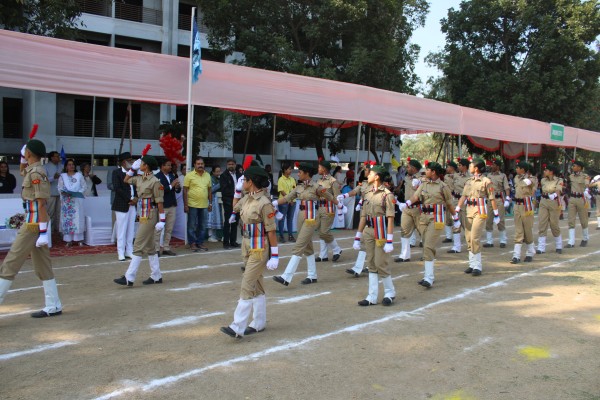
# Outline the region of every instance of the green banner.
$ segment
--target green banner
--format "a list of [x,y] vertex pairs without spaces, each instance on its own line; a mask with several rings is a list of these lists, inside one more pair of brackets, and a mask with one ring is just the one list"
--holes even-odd
[[550,138],[552,141],[556,141],[563,142],[564,140],[564,125],[554,123],[550,123]]

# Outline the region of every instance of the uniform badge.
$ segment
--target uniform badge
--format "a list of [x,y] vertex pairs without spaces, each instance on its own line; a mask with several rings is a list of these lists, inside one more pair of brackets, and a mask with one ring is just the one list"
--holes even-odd
[[275,215],[274,211],[273,213],[268,214],[268,218],[273,218]]
[[159,190],[164,190],[164,186],[162,185],[160,185],[159,188]]
[[35,179],[31,181],[33,185],[34,184],[39,184],[41,182],[40,179]]

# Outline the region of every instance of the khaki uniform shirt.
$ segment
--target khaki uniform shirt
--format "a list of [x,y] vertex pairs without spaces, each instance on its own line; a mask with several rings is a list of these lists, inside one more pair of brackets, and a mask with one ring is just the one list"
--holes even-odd
[[415,194],[424,205],[445,204],[447,208],[452,209],[453,207],[451,191],[445,183],[439,179],[437,180],[425,180],[417,190]]
[[454,191],[454,187],[455,183],[454,182],[456,173],[449,173],[451,174],[446,174],[444,177],[444,182],[448,187],[451,191]]
[[302,200],[306,200],[315,201],[319,199],[319,195],[317,193],[318,185],[313,182],[303,183],[305,182],[299,182],[292,192],[285,196],[285,198],[288,203],[292,202],[297,199]]
[[338,181],[330,175],[327,175],[320,178],[317,183],[321,190],[324,189],[332,195],[332,198],[336,198],[341,192],[341,189]]
[[589,184],[591,178],[586,174],[582,172],[578,173],[573,173],[569,176],[570,186],[570,192],[573,193],[579,193],[579,194],[583,193],[586,188]]
[[562,194],[564,183],[562,178],[553,177],[553,179],[543,178],[541,181],[542,190],[542,194],[549,194],[558,192],[559,196]]
[[412,198],[415,193],[418,189],[419,188],[415,189],[413,187],[412,180],[416,178],[420,180],[421,182],[421,186],[425,179],[417,175],[416,174],[411,176],[407,174],[404,179],[405,195],[405,199],[409,199]]
[[[486,199],[491,201],[495,198],[494,191],[494,186],[491,180],[485,176],[479,175],[480,176],[473,175],[467,180],[463,189],[462,196],[466,196],[468,201],[472,201],[478,199]],[[478,209],[477,205],[467,205],[467,216],[470,217],[478,213]],[[491,203],[489,203],[489,207],[491,207]]]
[[459,197],[463,194],[464,187],[467,181],[470,177],[470,175],[467,171],[467,173],[455,173],[454,176],[454,187],[452,192],[454,196],[458,195]]
[[502,200],[506,195],[506,193],[510,188],[507,177],[504,173],[500,172],[491,172],[486,175],[491,181],[493,185],[494,191],[496,195],[501,195]]
[[[518,175],[514,178],[515,192],[515,199],[522,199],[526,197],[530,197],[534,194],[537,187],[537,178],[533,176],[528,174]],[[532,181],[531,185],[527,185],[522,181],[526,178]]]
[[154,203],[163,203],[164,188],[160,182],[161,181],[151,173],[147,174],[133,176],[130,181],[136,188],[139,199],[145,199],[152,198]]
[[264,190],[261,190],[256,192],[247,194],[240,202],[242,205],[240,216],[241,221],[245,224],[249,224],[264,223],[264,232],[268,232],[276,230],[275,210],[268,198],[263,194]]
[[392,192],[387,189],[383,184],[377,188],[374,187],[365,194],[365,198],[363,202],[363,208],[366,216],[375,217],[382,216],[391,217],[395,217],[395,198]]
[[21,175],[25,178],[23,179],[21,196],[24,200],[47,199],[50,197],[50,193],[51,189],[49,180],[46,174],[45,168],[38,162],[36,162],[22,170]]

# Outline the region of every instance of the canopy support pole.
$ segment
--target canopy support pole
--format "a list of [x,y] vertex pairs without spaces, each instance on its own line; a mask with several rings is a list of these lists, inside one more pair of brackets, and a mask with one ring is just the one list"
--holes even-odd
[[[192,78],[193,68],[192,64],[193,54],[194,33],[193,24],[195,19],[196,7],[192,7],[190,38],[189,70],[188,71],[188,114],[186,138],[187,143],[186,154],[186,171],[191,171],[194,167],[192,158],[193,136],[194,114],[194,108],[192,102]],[[187,229],[186,231],[186,243],[187,241]]]
[[275,166],[275,152],[276,132],[276,127],[277,119],[275,114],[273,117],[273,132],[272,151],[272,162],[271,164],[273,169]]
[[528,162],[528,143],[526,143],[525,154],[525,161]]
[[359,160],[360,154],[359,156],[360,150],[360,141],[362,129],[362,122],[359,122],[357,132],[357,141],[356,154],[355,169],[354,184],[354,188],[358,187],[356,186],[358,178],[358,170]]
[[95,132],[96,106],[96,96],[94,96],[93,99],[93,103],[92,124],[92,142],[91,163],[91,170],[93,170],[94,164],[95,144]]
[[459,135],[458,138],[458,157],[461,158],[462,158],[462,135]]

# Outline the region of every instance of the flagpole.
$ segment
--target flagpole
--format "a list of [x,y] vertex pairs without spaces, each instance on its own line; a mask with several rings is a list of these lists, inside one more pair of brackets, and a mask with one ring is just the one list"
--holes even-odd
[[193,136],[193,125],[194,111],[192,103],[192,81],[193,67],[192,62],[193,58],[194,38],[194,24],[196,9],[194,6],[192,10],[190,32],[190,57],[189,62],[188,85],[188,111],[187,132],[186,139],[187,143],[186,154],[186,171],[191,171],[193,161],[192,158]]

